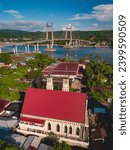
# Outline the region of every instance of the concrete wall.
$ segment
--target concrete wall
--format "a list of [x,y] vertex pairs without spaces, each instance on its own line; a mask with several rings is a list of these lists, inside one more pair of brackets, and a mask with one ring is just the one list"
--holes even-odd
[[[46,120],[44,124],[45,125],[36,124],[32,124],[25,122],[19,122],[19,128],[22,130],[27,131],[31,131],[35,133],[36,132],[44,134],[47,134],[52,133],[58,136],[59,137],[70,138],[76,140],[82,141],[85,133],[84,128],[86,125],[79,123],[70,122],[58,120],[45,118],[47,119],[44,120]],[[79,129],[79,135],[76,135],[76,130]],[[57,126],[61,127],[60,128],[59,133],[57,130]],[[65,127],[67,127],[67,133],[65,133]],[[70,134],[70,128],[72,128],[72,134]],[[49,130],[49,123],[51,126],[51,130]]]

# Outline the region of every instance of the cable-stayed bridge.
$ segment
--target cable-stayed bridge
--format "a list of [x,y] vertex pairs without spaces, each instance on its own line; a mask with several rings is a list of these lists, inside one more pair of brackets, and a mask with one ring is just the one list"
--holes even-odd
[[66,27],[66,30],[64,31],[65,35],[64,33],[64,39],[63,37],[56,39],[54,36],[54,32],[53,23],[49,24],[47,22],[46,27],[46,35],[45,39],[41,40],[28,41],[24,42],[9,42],[5,43],[2,45],[0,45],[0,54],[2,51],[2,47],[8,46],[12,46],[12,50],[14,54],[18,54],[18,49],[17,47],[21,45],[25,46],[25,53],[30,53],[29,47],[31,46],[29,45],[34,45],[34,51],[36,52],[40,52],[39,47],[40,43],[44,43],[48,42],[51,44],[47,44],[47,46],[46,50],[48,50],[53,49],[53,48],[55,41],[66,41],[66,43],[64,47],[69,49],[70,48],[77,47],[83,42],[87,42],[87,40],[75,39],[74,40],[73,35],[72,26]]

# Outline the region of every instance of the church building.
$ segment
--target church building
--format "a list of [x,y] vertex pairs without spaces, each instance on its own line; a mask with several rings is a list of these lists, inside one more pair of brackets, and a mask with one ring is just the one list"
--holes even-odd
[[87,105],[88,101],[87,99],[87,95],[83,93],[80,93],[64,91],[49,90],[32,88],[27,88],[26,93],[23,105],[22,111],[20,115],[20,119],[19,124],[17,131],[22,133],[26,135],[30,135],[30,134],[39,136],[44,139],[45,137],[52,136],[56,136],[59,141],[64,141],[69,144],[75,146],[88,147],[89,142],[88,141],[88,126],[88,122]]

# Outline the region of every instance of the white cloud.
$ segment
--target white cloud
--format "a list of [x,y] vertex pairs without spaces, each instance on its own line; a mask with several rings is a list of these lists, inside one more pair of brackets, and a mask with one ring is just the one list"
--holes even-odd
[[91,25],[95,26],[99,26],[98,25],[97,23],[95,23]]
[[25,17],[21,15],[19,11],[10,9],[11,10],[5,10],[2,12],[7,13],[9,14],[17,19],[21,19]]
[[69,19],[72,20],[83,20],[92,19],[93,18],[91,14],[76,14],[71,18]]
[[41,21],[33,20],[19,20],[15,21],[0,21],[0,29],[7,29],[18,30],[33,31],[42,31],[43,30],[45,26],[45,22]]
[[71,25],[73,24],[65,24],[67,25],[62,25],[62,26],[61,30],[65,31],[67,26],[68,27],[70,28],[71,26],[73,31],[75,30],[77,30],[79,29],[73,26]]
[[72,18],[69,19],[72,20],[85,20],[92,19],[96,19],[100,21],[112,21],[113,17],[113,5],[111,4],[105,4],[107,5],[101,4],[103,5],[100,5],[93,7],[93,11],[90,13],[75,14]]
[[105,24],[107,25],[101,24],[100,25],[95,23],[94,24],[80,28],[80,30],[85,31],[93,31],[106,30],[112,30],[113,28],[112,24]]
[[[110,23],[108,24],[107,22],[106,24],[99,22],[101,23],[94,22],[96,23],[88,24],[84,24],[77,22],[75,22],[72,26],[72,30],[75,31],[80,31],[78,30],[83,31],[92,31],[107,30],[112,30],[113,29],[113,25]],[[67,28],[69,24],[64,24],[66,25],[62,25],[62,30],[65,31],[66,30],[66,26]]]

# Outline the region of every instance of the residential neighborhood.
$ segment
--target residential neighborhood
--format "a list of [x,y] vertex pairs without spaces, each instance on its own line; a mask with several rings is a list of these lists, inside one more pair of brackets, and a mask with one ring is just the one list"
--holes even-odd
[[36,0],[13,0],[13,2],[9,0],[1,0],[0,5],[0,56],[0,150],[113,150],[113,4],[112,0],[101,1],[71,0]]

